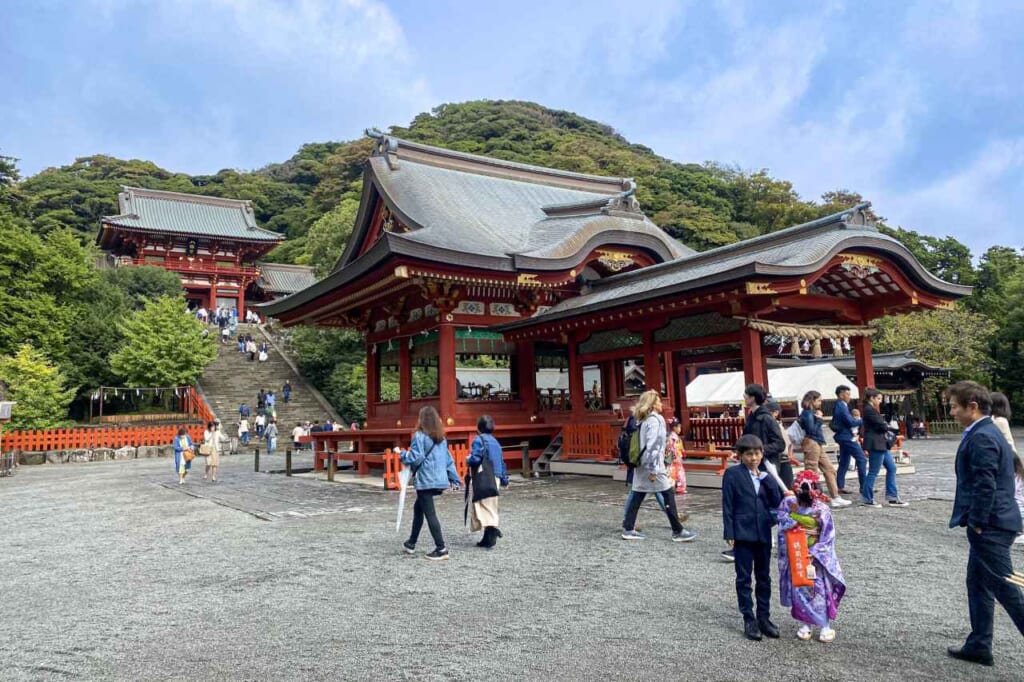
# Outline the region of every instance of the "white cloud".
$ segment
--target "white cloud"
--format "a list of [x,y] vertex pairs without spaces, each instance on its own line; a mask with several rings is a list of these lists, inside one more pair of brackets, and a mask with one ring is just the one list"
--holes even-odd
[[1007,195],[1024,191],[1024,137],[1009,139],[996,139],[989,142],[976,154],[970,163],[927,185],[911,192],[884,197],[883,211],[893,223],[937,235],[951,234],[973,247],[975,257],[990,244],[1024,246],[1017,207],[1007,201]]

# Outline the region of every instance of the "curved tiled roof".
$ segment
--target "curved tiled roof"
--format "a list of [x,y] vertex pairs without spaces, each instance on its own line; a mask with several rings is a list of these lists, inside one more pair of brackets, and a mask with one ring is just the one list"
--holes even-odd
[[312,285],[317,281],[312,267],[297,265],[261,262],[257,264],[260,274],[256,285],[264,291],[281,294],[291,294],[304,289]]
[[564,301],[535,317],[503,325],[502,329],[512,329],[606,308],[683,292],[701,287],[745,279],[754,275],[792,276],[813,272],[839,252],[850,248],[880,252],[901,261],[911,277],[925,290],[956,298],[968,295],[972,288],[944,282],[925,270],[907,248],[897,240],[880,232],[865,219],[863,212],[870,204],[863,205],[794,227],[594,282],[590,292]]
[[[484,266],[513,271],[523,267],[538,269],[570,267],[587,254],[577,252],[603,233],[609,233],[609,240],[596,239],[597,245],[617,244],[648,249],[663,261],[694,253],[647,220],[632,196],[634,185],[632,179],[588,175],[555,170],[445,150],[393,138],[379,137],[378,147],[366,165],[366,182],[373,185],[398,217],[411,231],[388,235],[389,242],[403,253],[436,259],[441,251],[453,251],[496,260]],[[360,239],[356,236],[337,265],[343,268],[355,260]]]
[[110,225],[128,229],[189,235],[269,242],[282,241],[284,236],[258,227],[250,201],[130,187],[124,187],[118,196],[120,214],[102,218],[102,225]]

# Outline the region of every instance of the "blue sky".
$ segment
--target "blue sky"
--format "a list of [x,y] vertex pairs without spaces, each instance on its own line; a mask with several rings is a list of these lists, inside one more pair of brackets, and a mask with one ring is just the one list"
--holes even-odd
[[18,157],[25,175],[93,153],[151,160],[171,170],[202,174],[228,167],[250,169],[289,158],[303,142],[355,139],[365,127],[403,124],[439,103],[485,98],[530,100],[597,119],[668,158],[686,162],[720,161],[750,169],[767,168],[809,199],[836,187],[861,191],[891,223],[938,236],[952,234],[979,253],[992,244],[1024,246],[1020,218],[1024,181],[1024,3],[1010,1],[824,2],[632,2],[520,0],[514,3],[350,0],[5,0],[0,28],[0,152]]

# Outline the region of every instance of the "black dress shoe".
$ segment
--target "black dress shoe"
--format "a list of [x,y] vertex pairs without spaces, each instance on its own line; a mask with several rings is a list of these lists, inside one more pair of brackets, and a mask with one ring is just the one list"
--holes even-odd
[[950,646],[947,650],[948,655],[953,658],[973,663],[977,663],[986,666],[994,666],[994,660],[991,653],[965,651],[963,647],[954,647]]
[[746,638],[755,641],[762,641],[762,636],[761,632],[755,620],[744,620],[744,634]]
[[780,633],[779,628],[768,619],[758,620],[758,627],[760,631],[764,636],[775,639],[780,638]]

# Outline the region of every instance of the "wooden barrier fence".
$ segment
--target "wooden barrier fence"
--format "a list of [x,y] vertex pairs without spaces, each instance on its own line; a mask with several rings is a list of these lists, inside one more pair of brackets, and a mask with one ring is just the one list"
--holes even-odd
[[195,387],[189,386],[182,398],[185,414],[174,415],[180,419],[189,416],[200,422],[180,425],[138,425],[92,426],[38,430],[12,430],[4,432],[0,438],[0,451],[50,451],[84,449],[170,445],[182,425],[196,444],[202,439],[206,423],[217,418]]
[[732,447],[742,434],[745,422],[742,417],[730,418],[690,419],[690,431],[688,440],[693,442],[698,446],[714,445],[728,447]]
[[621,428],[617,425],[604,423],[588,424],[569,423],[563,427],[562,459],[581,459],[616,460],[618,456],[617,450],[618,436]]
[[[172,425],[140,425],[136,426],[104,427],[84,427],[60,429],[6,431],[0,438],[0,451],[50,451],[103,448],[111,448],[165,445],[171,445],[180,427]],[[201,441],[204,431],[204,424],[188,424],[184,426],[195,443]]]

